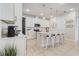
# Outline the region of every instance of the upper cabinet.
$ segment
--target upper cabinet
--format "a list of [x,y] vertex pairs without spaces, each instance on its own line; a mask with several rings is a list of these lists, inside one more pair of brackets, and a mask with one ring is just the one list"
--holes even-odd
[[0,21],[1,19],[4,20],[9,20],[14,18],[14,4],[12,3],[0,3]]

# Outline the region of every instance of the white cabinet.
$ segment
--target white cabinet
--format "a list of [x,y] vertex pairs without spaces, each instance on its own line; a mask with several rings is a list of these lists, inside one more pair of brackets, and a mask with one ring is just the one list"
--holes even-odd
[[27,34],[25,35],[27,35],[27,39],[35,39],[36,34],[32,28],[31,30],[27,30]]
[[9,20],[14,18],[14,13],[13,15],[14,11],[14,4],[10,3],[0,3],[0,19]]

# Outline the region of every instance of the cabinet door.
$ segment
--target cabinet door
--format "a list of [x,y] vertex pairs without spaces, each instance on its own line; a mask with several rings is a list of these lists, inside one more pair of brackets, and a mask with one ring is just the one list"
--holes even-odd
[[0,3],[0,19],[9,20],[9,19],[13,19],[14,15],[13,12],[14,14],[13,10],[14,12],[14,6],[13,8],[14,4],[10,3]]

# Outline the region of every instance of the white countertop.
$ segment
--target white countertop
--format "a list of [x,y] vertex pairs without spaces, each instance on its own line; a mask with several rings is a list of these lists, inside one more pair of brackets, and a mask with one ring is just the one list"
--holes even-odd
[[36,32],[39,34],[51,34],[53,32]]
[[19,38],[26,38],[26,35],[22,35],[24,36],[20,36],[8,37],[0,38],[3,39],[8,39]]

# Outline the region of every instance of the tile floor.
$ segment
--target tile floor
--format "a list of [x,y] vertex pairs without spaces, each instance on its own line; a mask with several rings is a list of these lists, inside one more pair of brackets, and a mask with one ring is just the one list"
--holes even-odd
[[27,47],[26,52],[27,50],[27,56],[79,56],[79,49],[78,45],[73,41],[75,40],[65,40],[64,45],[62,45],[58,47],[52,48],[44,48],[40,47],[37,41],[37,40],[34,39],[30,40],[31,39],[27,40]]

